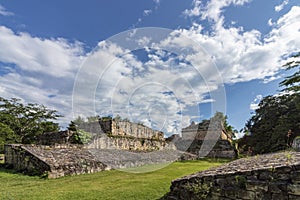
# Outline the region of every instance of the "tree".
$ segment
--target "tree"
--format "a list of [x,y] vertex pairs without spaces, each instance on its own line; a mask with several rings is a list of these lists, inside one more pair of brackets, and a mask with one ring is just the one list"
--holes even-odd
[[15,143],[34,143],[37,137],[44,132],[51,132],[59,130],[59,125],[49,120],[55,120],[59,117],[61,117],[56,110],[51,110],[42,105],[30,103],[28,104],[23,104],[20,99],[13,98],[11,99],[7,99],[0,97],[0,121],[13,131],[15,135]]
[[[249,135],[244,137],[239,141],[239,145],[242,146],[245,151],[250,147],[253,149],[254,153],[259,154],[273,152],[280,150],[283,150],[290,147],[291,143],[296,136],[300,135],[300,98],[299,94],[294,94],[290,95],[282,95],[268,96],[263,98],[259,105],[259,108],[257,109],[255,114],[246,124],[245,130],[249,131]],[[288,135],[289,130],[291,134]]]
[[291,75],[286,77],[281,83],[280,81],[280,86],[282,86],[286,87],[284,90],[296,92],[299,92],[300,90],[300,84],[299,86],[300,80],[300,52],[297,53],[291,56],[294,59],[283,66],[287,69],[285,70],[291,70],[297,68],[299,69],[295,71],[294,74]]
[[11,128],[5,124],[4,124],[0,122],[0,153],[3,153],[4,149],[4,145],[7,143],[15,143],[17,142],[16,138],[17,139],[15,134],[14,134],[13,130],[9,129]]
[[99,121],[99,116],[89,116],[91,117],[87,117],[87,121],[90,122],[95,122]]

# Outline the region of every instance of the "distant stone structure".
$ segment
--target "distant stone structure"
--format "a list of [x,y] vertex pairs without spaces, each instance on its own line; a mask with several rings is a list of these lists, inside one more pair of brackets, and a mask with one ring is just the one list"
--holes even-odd
[[141,124],[133,123],[128,121],[116,120],[108,119],[110,120],[102,120],[100,118],[99,122],[88,123],[84,123],[81,125],[79,125],[79,128],[84,130],[93,134],[93,137],[90,143],[86,144],[89,148],[98,149],[116,149],[134,151],[150,151],[167,149],[171,149],[175,150],[176,148],[173,143],[169,143],[165,140],[163,132],[154,130]]
[[223,200],[227,199],[254,200],[296,200],[300,200],[300,152],[283,152],[279,153],[267,154],[264,155],[240,159],[209,170],[203,171],[172,181],[170,192],[163,197],[162,200],[185,200],[200,199]]
[[[200,159],[204,153],[206,157],[215,158],[226,158],[233,159],[237,157],[237,152],[234,146],[231,145],[232,141],[232,135],[226,132],[226,131],[221,123],[217,123],[213,124],[208,120],[201,123],[197,124],[193,122],[190,126],[182,129],[182,137],[177,136],[175,135],[171,136],[168,140],[172,140],[178,150],[185,151],[192,154],[197,155]],[[204,147],[208,146],[206,151]],[[212,149],[208,147],[213,147]]]

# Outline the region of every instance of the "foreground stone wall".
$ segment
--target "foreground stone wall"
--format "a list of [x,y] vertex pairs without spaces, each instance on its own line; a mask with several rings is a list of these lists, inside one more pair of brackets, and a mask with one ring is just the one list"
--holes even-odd
[[50,171],[50,166],[39,157],[23,148],[23,146],[19,144],[14,144],[16,145],[5,145],[4,149],[5,153],[5,162],[6,166],[13,168],[19,171],[34,175],[40,175],[46,172],[46,171]]
[[162,199],[167,200],[183,200],[202,199],[223,200],[227,199],[256,200],[269,200],[273,199],[288,200],[300,199],[300,153],[296,152],[283,152],[246,158],[237,160],[214,169],[204,171],[178,179],[173,181],[169,193],[165,195]]
[[68,175],[75,175],[87,173],[93,173],[109,169],[111,168],[99,161],[88,151],[84,149],[79,145],[68,145],[54,146],[34,145],[30,145],[13,144],[9,145],[5,145],[5,165],[19,171],[32,175],[43,175],[49,178],[56,178]]
[[90,149],[82,145],[78,145],[62,144],[53,146],[39,145],[29,145],[13,144],[5,146],[5,165],[27,174],[36,175],[43,175],[49,178],[56,178],[64,176],[76,175],[88,173],[93,173],[113,169],[119,169],[137,167],[145,165],[169,163],[181,159],[181,156],[189,156],[180,151],[172,150],[166,150],[147,152],[138,152],[125,151],[117,149]]

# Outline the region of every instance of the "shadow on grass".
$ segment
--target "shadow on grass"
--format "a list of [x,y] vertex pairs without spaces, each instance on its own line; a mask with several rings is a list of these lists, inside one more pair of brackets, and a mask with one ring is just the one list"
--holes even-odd
[[4,163],[0,163],[0,172],[8,173],[17,174],[23,174],[19,172],[13,169],[11,169],[13,168],[9,166]]
[[42,179],[47,179],[47,176],[39,175],[35,174],[31,174],[25,171],[18,171],[14,169],[13,168],[13,167],[4,163],[0,163],[0,173],[4,173],[15,174],[24,176],[37,177],[41,178]]

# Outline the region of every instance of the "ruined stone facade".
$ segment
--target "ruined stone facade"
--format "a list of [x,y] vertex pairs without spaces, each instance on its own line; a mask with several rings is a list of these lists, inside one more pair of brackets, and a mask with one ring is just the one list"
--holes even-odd
[[[108,120],[102,121],[100,120],[98,124],[94,123],[89,125],[85,131],[89,131],[89,129],[95,130],[97,126],[100,126],[101,131],[97,133],[92,133],[95,135],[92,140],[89,144],[87,144],[89,148],[104,149],[117,149],[135,151],[150,151],[168,149],[176,149],[173,143],[169,143],[165,140],[163,132],[152,130],[152,129],[141,124],[134,123],[126,121],[114,120]],[[79,127],[82,128],[82,126]]]
[[231,145],[232,141],[232,136],[226,132],[222,125],[218,123],[216,124],[211,124],[208,120],[200,125],[200,124],[193,123],[189,126],[182,129],[182,137],[176,136],[174,135],[167,139],[173,141],[177,149],[183,151],[196,155],[200,158],[204,156],[212,158],[226,158],[233,159],[237,157],[237,152],[234,146]]
[[213,169],[207,170],[172,181],[170,192],[163,197],[164,200],[184,200],[201,199],[222,200],[229,199],[252,200],[292,200],[300,199],[300,152],[282,152],[246,158],[237,160]]

